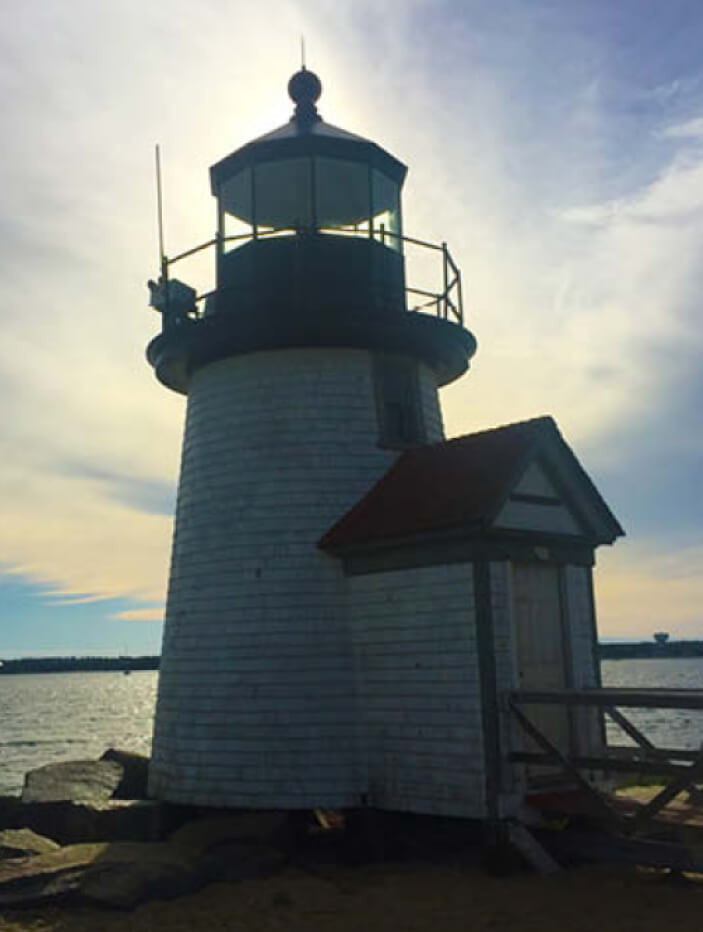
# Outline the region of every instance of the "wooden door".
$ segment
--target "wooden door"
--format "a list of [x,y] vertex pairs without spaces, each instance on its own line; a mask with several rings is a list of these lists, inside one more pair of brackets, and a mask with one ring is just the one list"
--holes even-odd
[[[514,564],[513,569],[513,611],[517,638],[519,682],[521,689],[559,689],[567,687],[569,679],[564,634],[564,626],[559,567],[547,564]],[[525,707],[526,713],[543,734],[565,754],[570,750],[570,720],[567,708],[548,705],[535,705]],[[529,767],[528,775],[531,779],[545,776],[548,771],[544,768]],[[524,746],[526,750],[541,750],[526,736]]]

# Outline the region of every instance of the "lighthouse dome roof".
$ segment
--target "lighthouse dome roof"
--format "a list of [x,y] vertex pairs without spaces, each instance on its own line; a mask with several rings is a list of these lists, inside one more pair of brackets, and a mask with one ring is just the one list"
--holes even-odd
[[258,163],[318,155],[369,164],[400,185],[404,180],[407,170],[406,166],[381,147],[372,141],[325,122],[318,113],[315,104],[321,93],[322,85],[314,73],[303,68],[290,79],[288,90],[296,105],[293,115],[287,123],[249,142],[213,165],[210,170],[212,193],[216,195],[221,185],[239,172]]

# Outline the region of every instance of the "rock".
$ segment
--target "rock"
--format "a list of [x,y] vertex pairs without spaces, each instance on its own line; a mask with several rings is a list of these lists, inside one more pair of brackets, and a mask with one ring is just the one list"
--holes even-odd
[[[278,871],[287,860],[285,852],[268,840],[278,834],[285,819],[285,813],[235,813],[224,817],[199,819],[177,830],[169,842],[104,842],[72,844],[59,848],[46,839],[40,839],[51,849],[39,854],[0,861],[0,906],[33,906],[66,900],[129,909],[150,899],[166,899],[193,892],[213,880],[236,880],[269,875]],[[26,832],[4,833],[19,846],[20,839],[24,839],[25,847],[39,836]],[[76,804],[26,804],[28,810]],[[116,804],[114,800],[102,805]]]
[[17,906],[44,905],[50,901],[70,899],[74,901],[96,903],[117,908],[130,909],[149,899],[167,899],[194,891],[217,877],[219,868],[211,862],[194,857],[181,848],[164,843],[119,843],[71,845],[47,854],[0,863],[0,906]]
[[218,815],[213,815],[187,822],[170,836],[169,841],[173,844],[178,845],[199,854],[205,853],[228,842],[251,843],[287,842],[289,816],[287,812],[275,810],[251,810],[235,812],[230,810]]
[[113,798],[126,799],[147,799],[148,772],[150,760],[146,756],[131,752],[111,748],[104,752],[100,759],[102,761],[109,761],[117,763],[122,767],[123,774],[120,782],[113,793]]
[[80,899],[116,908],[131,909],[149,899],[169,899],[194,892],[206,884],[219,878],[219,868],[215,865],[192,856],[178,847],[161,842],[148,844],[131,843],[117,843],[109,846],[86,870],[79,887]]
[[106,760],[92,761],[72,761],[46,765],[27,773],[21,797],[23,803],[43,803],[69,800],[94,803],[110,799],[123,778],[123,768],[121,764]]
[[91,845],[74,845],[43,854],[0,862],[0,906],[41,905],[48,900],[62,899],[71,894],[75,894],[80,886],[86,865],[90,864],[108,846],[99,844]]
[[21,801],[18,796],[4,795],[0,795],[0,828],[16,827],[15,819],[16,813],[21,809]]
[[46,853],[56,850],[60,847],[56,842],[49,838],[38,834],[27,828],[0,830],[0,860],[25,857]]
[[49,836],[64,845],[104,841],[154,841],[164,837],[183,820],[179,810],[157,801],[109,799],[97,802],[81,802],[65,801],[20,804],[12,813],[12,818],[6,826],[16,828],[27,827],[40,834]]
[[210,873],[215,877],[230,881],[266,876],[276,873],[288,862],[288,813],[277,811],[230,811],[218,816],[210,816],[193,820],[185,824],[170,836],[168,843],[189,853],[209,866]]

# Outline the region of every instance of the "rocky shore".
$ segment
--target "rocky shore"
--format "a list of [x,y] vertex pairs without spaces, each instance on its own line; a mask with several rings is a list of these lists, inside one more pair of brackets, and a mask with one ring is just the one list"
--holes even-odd
[[100,759],[50,765],[28,773],[21,797],[0,797],[0,932],[54,932],[170,930],[248,932],[275,929],[338,932],[365,930],[505,930],[530,932],[652,930],[675,926],[683,932],[700,928],[703,886],[698,877],[618,867],[573,865],[557,873],[542,877],[514,859],[500,877],[488,874],[481,844],[470,844],[466,826],[457,821],[405,816],[351,817],[344,826],[338,814],[319,812],[305,816],[275,811],[217,812],[165,805],[146,798],[147,759],[110,750]]
[[662,874],[616,870],[611,867],[581,867],[544,878],[525,871],[503,878],[488,876],[472,864],[451,860],[444,862],[394,862],[349,868],[335,864],[306,868],[289,865],[272,876],[210,883],[199,891],[167,901],[150,901],[128,912],[78,905],[0,911],[0,932],[274,932],[468,932],[637,932],[659,932],[670,928],[682,932],[698,932],[703,901],[703,884],[675,882]]
[[293,825],[287,812],[200,812],[189,807],[172,806],[147,798],[148,759],[137,755],[110,749],[98,760],[76,761],[49,765],[27,773],[21,797],[0,797],[0,909],[57,905],[97,905],[128,910],[151,899],[168,899],[192,892],[215,880],[235,880],[269,873],[282,868],[291,847]]

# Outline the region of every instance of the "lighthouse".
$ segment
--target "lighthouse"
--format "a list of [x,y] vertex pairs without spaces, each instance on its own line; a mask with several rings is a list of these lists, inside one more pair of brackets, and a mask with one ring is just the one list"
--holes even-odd
[[[303,67],[288,83],[295,110],[287,124],[238,148],[209,169],[218,218],[215,238],[162,263],[160,280],[152,285],[152,304],[162,312],[162,332],[150,342],[146,355],[162,385],[188,396],[150,770],[150,793],[170,803],[253,809],[374,808],[492,819],[514,814],[533,775],[511,757],[512,732],[502,717],[501,695],[514,689],[598,685],[592,573],[595,548],[623,532],[549,416],[445,441],[438,391],[466,373],[477,343],[465,324],[460,274],[446,243],[431,243],[403,228],[401,194],[407,168],[378,144],[325,122],[316,108],[322,89],[318,77]],[[540,723],[555,746],[592,750],[603,737],[596,719],[553,714]],[[201,296],[177,277],[179,259],[203,251],[213,255],[216,288]],[[418,252],[435,262],[435,284],[416,278]]]
[[[356,806],[364,790],[360,783],[353,649],[340,562],[317,547],[321,537],[387,470],[404,449],[444,439],[437,389],[464,374],[476,344],[462,323],[459,277],[446,246],[426,246],[437,262],[444,288],[438,293],[407,292],[401,194],[407,167],[377,144],[326,123],[316,111],[322,85],[314,72],[304,69],[292,77],[287,88],[295,106],[290,122],[236,150],[209,169],[217,207],[216,290],[201,302],[168,271],[159,284],[164,329],[148,347],[148,358],[164,386],[188,395],[154,735],[150,790],[165,800],[203,805],[261,807]],[[423,310],[408,310],[408,297],[428,306]]]

